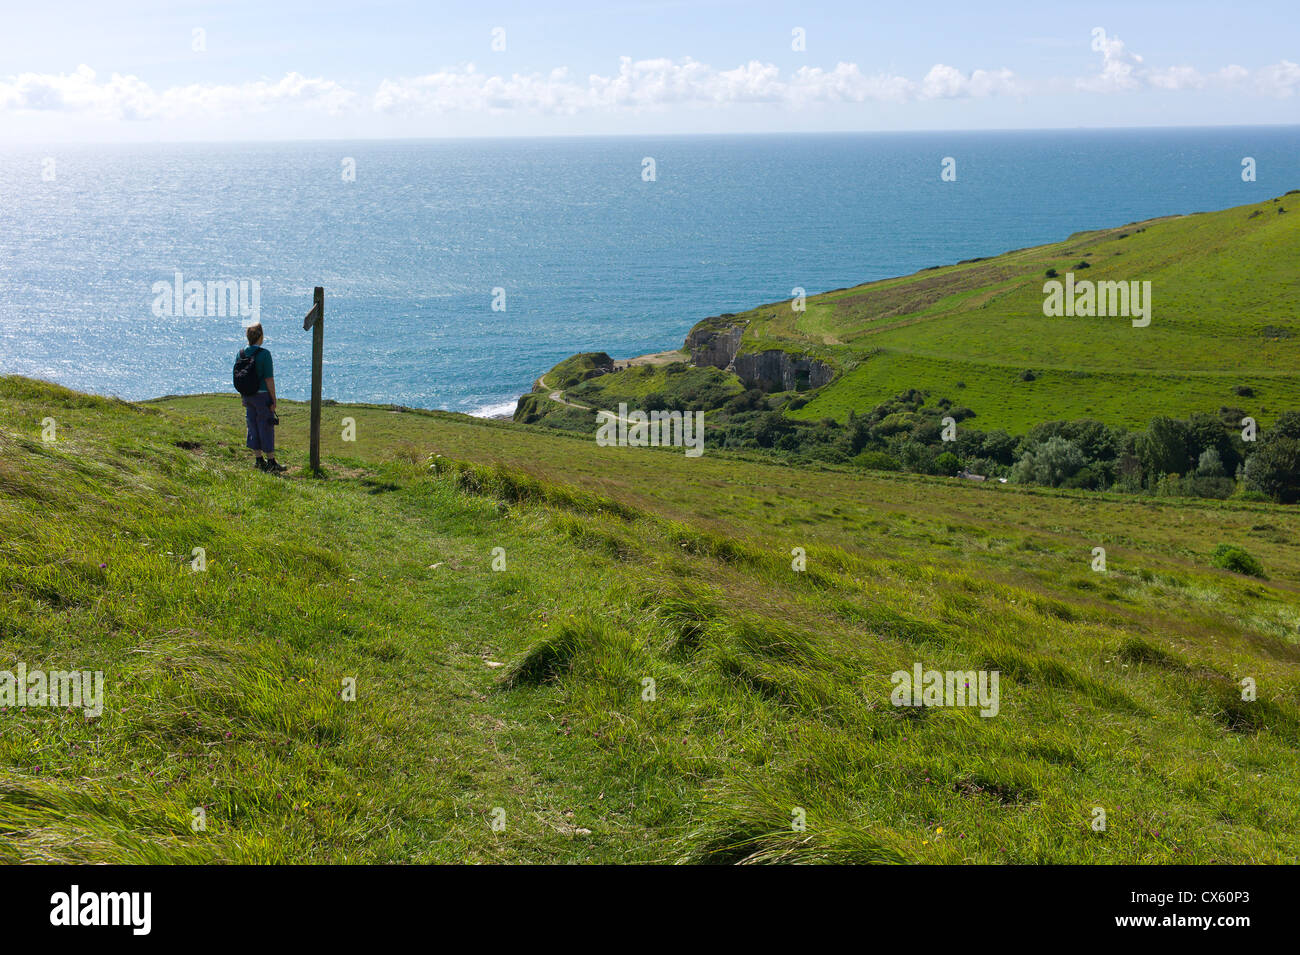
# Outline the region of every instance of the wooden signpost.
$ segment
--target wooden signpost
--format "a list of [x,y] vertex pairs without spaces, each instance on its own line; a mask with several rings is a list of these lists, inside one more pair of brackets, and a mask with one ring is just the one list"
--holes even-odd
[[324,291],[323,287],[314,287],[314,305],[304,318],[303,329],[313,331],[312,350],[312,373],[310,427],[310,468],[315,473],[320,473],[320,429],[322,384]]

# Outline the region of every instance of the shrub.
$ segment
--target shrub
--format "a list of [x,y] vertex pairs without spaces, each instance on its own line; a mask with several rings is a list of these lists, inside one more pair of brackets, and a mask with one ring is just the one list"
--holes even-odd
[[1162,416],[1152,419],[1146,432],[1138,438],[1137,450],[1145,471],[1154,478],[1170,473],[1183,474],[1190,470],[1191,456],[1189,449],[1189,431],[1187,423]]
[[781,436],[794,427],[793,423],[783,415],[778,412],[765,412],[758,417],[753,428],[754,437],[760,447],[772,447]]
[[800,450],[802,442],[798,433],[793,431],[782,435],[776,440],[773,446],[776,450],[788,452],[792,452]]
[[1009,466],[1014,463],[1017,441],[1004,430],[999,429],[983,435],[979,452],[981,456],[994,460],[1003,465]]
[[1208,448],[1200,454],[1196,473],[1198,477],[1221,477],[1225,474],[1221,459],[1217,450],[1213,448]]
[[891,449],[897,457],[904,469],[918,473],[928,474],[933,473],[935,452],[925,444],[912,440],[902,440]]
[[1059,486],[1068,489],[1097,489],[1103,484],[1103,478],[1090,466],[1085,465],[1072,475],[1061,481]]
[[1019,380],[1028,382],[1036,380],[1037,376],[1035,372],[1029,369],[1024,369],[1019,376]]
[[911,412],[896,412],[888,415],[876,425],[874,430],[877,435],[884,437],[899,433],[911,431],[921,420],[919,416]]
[[937,473],[949,476],[954,476],[962,470],[962,465],[960,460],[955,454],[950,451],[945,451],[936,457],[934,463],[934,467]]
[[1187,481],[1194,495],[1198,497],[1225,500],[1231,497],[1237,489],[1237,483],[1233,478],[1212,476],[1208,477],[1197,476],[1188,478]]
[[735,414],[763,407],[765,403],[765,396],[759,389],[750,389],[733,397],[724,404],[723,409],[727,414]]
[[1221,476],[1209,476],[1166,474],[1156,479],[1152,485],[1152,491],[1159,497],[1193,497],[1219,499],[1226,499],[1231,496],[1236,488],[1236,484],[1233,479]]
[[1086,463],[1084,455],[1074,443],[1059,436],[1054,436],[1036,447],[1026,451],[1012,469],[1012,479],[1018,483],[1030,483],[1056,487],[1077,473]]
[[1289,438],[1281,438],[1265,443],[1247,459],[1244,471],[1245,482],[1253,489],[1280,503],[1295,503],[1300,500],[1300,442]]
[[1239,418],[1226,428],[1221,420],[1213,414],[1203,413],[1193,413],[1188,420],[1188,448],[1191,459],[1197,462],[1199,472],[1201,460],[1207,450],[1213,449],[1216,453],[1220,469],[1219,475],[1232,475],[1242,460],[1234,440],[1239,433]]
[[1223,543],[1215,547],[1211,555],[1211,562],[1214,566],[1250,576],[1263,579],[1267,579],[1260,562],[1244,549],[1235,545]]
[[883,471],[897,471],[901,469],[899,463],[887,453],[879,451],[864,451],[851,459],[851,463],[858,468]]
[[1247,459],[1244,470],[1245,482],[1253,489],[1265,494],[1273,500],[1282,503],[1295,503],[1300,500],[1300,414],[1290,412],[1279,416],[1274,425],[1263,434],[1258,447]]

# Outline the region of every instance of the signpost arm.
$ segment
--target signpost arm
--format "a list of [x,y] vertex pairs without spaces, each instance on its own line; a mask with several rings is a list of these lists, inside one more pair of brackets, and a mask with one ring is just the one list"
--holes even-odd
[[310,466],[313,472],[320,473],[320,421],[321,417],[324,299],[324,287],[315,287],[313,308],[315,319],[312,329],[312,375],[310,425]]

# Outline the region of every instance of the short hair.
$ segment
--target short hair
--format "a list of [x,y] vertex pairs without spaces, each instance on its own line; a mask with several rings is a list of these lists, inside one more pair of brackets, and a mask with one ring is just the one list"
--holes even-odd
[[247,326],[245,330],[248,341],[250,345],[256,344],[263,339],[263,329],[261,323],[258,323]]

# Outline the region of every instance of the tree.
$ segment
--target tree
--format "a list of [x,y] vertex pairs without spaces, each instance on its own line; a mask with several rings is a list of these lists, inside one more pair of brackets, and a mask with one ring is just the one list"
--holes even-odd
[[1137,443],[1138,454],[1149,477],[1153,481],[1166,474],[1186,474],[1190,469],[1191,457],[1188,445],[1188,428],[1185,422],[1162,416],[1154,418]]
[[779,438],[794,427],[792,422],[779,412],[770,411],[760,415],[755,423],[753,434],[760,447],[772,447]]
[[1086,463],[1083,453],[1073,442],[1059,436],[1053,436],[1034,448],[1026,451],[1012,469],[1012,479],[1018,483],[1032,483],[1056,487],[1077,473]]
[[1215,415],[1204,413],[1194,413],[1188,420],[1188,439],[1190,456],[1198,460],[1198,474],[1200,459],[1207,450],[1214,450],[1220,462],[1223,474],[1233,474],[1240,461],[1232,440],[1232,435],[1237,429],[1230,432]]
[[1211,447],[1204,450],[1199,457],[1196,473],[1197,477],[1221,477],[1226,473],[1219,453],[1215,448]]
[[1003,465],[1011,465],[1015,459],[1016,439],[1012,437],[1004,430],[996,430],[985,434],[980,452],[982,456],[994,460]]
[[1244,471],[1244,477],[1248,487],[1260,491],[1279,503],[1295,503],[1300,500],[1300,438],[1287,436],[1285,432],[1279,433],[1276,426],[1261,438],[1258,449],[1248,457]]
[[1267,437],[1283,437],[1300,440],[1300,412],[1291,411],[1282,413],[1268,430]]
[[850,456],[856,455],[864,450],[871,438],[870,426],[867,420],[857,416],[850,412],[850,417],[846,429],[846,441],[848,448],[848,452]]
[[934,463],[934,467],[939,474],[950,476],[954,476],[959,473],[962,468],[961,460],[953,453],[949,451],[945,451],[936,457]]

